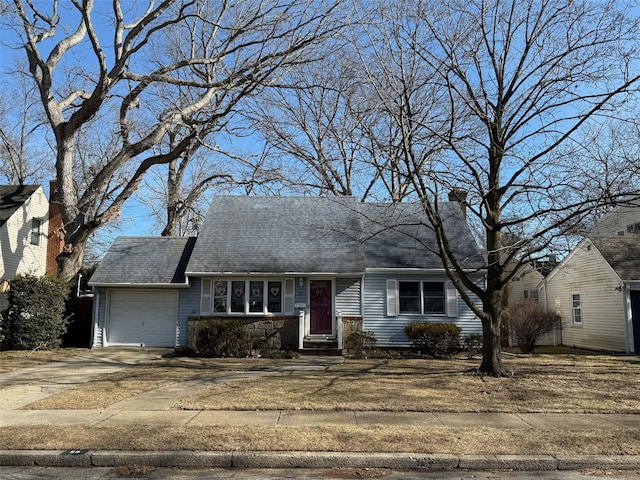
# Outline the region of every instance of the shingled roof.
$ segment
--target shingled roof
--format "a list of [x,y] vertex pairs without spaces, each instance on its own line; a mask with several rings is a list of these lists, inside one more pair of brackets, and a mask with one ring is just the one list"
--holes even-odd
[[185,268],[194,246],[196,238],[152,237],[117,237],[89,281],[89,286],[122,285],[140,286],[155,285],[186,286]]
[[0,187],[0,227],[2,227],[8,220],[27,200],[40,186],[35,185],[4,185]]
[[[422,208],[419,203],[359,203],[362,240],[367,268],[389,268],[442,269],[442,261],[438,255],[436,235]],[[451,247],[457,259],[468,269],[480,269],[484,267],[485,262],[471,234],[457,202],[439,203],[439,214],[443,221]]]
[[620,237],[592,237],[589,239],[620,278],[622,281],[631,281],[640,280],[640,236],[631,235]]
[[[344,274],[364,274],[367,268],[397,268],[442,269],[442,264],[435,251],[436,247],[435,236],[419,204],[360,203],[351,197],[237,197],[221,196],[214,197],[187,268],[187,274],[259,273]],[[466,268],[482,268],[484,262],[462,215],[458,204],[454,202],[441,204],[441,212],[455,252]]]
[[213,199],[187,268],[187,273],[199,274],[244,273],[307,273],[360,274],[365,272],[364,255],[359,240],[359,221],[356,201],[349,197],[250,197],[218,196]]

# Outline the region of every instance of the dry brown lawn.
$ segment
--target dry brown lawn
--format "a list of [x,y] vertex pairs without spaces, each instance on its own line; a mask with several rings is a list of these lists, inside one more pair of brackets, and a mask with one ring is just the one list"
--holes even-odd
[[[479,365],[477,360],[391,360],[385,359],[347,360],[339,364],[332,364],[320,370],[289,371],[285,367],[296,361],[251,359],[243,360],[223,360],[182,358],[164,359],[151,365],[139,365],[51,396],[26,407],[33,409],[101,409],[134,395],[172,383],[198,380],[204,384],[199,392],[191,394],[188,388],[173,408],[191,410],[263,410],[296,409],[326,411],[336,410],[405,411],[551,413],[640,413],[640,397],[637,386],[640,380],[640,362],[635,357],[594,355],[537,355],[505,357],[504,363],[513,374],[511,378],[481,377],[470,372]],[[262,372],[261,376],[226,382],[224,378],[244,372]]]
[[447,453],[457,455],[507,454],[520,455],[640,455],[640,434],[632,429],[614,431],[588,430],[573,431],[516,429],[420,427],[368,426],[364,427],[335,425],[327,426],[253,426],[177,427],[140,425],[135,427],[62,427],[44,426],[27,428],[21,427],[0,428],[0,441],[4,449],[42,449],[64,450],[70,448],[98,450],[152,450],[249,451],[307,451]]
[[[200,388],[192,389],[186,384],[181,398],[177,398],[176,409],[233,409],[237,410],[282,409],[474,412],[555,412],[640,413],[638,386],[640,378],[640,360],[636,356],[565,355],[504,356],[504,364],[514,375],[510,378],[481,377],[470,373],[480,363],[476,360],[390,360],[386,359],[348,360],[313,369],[296,370],[296,365],[309,360],[217,359],[169,358],[133,367],[53,395],[26,407],[33,409],[102,409],[119,401],[164,385],[194,381]],[[71,427],[44,426],[0,428],[0,445],[7,449],[65,449],[69,448],[155,450],[311,450],[357,452],[400,452],[470,454],[517,454],[640,455],[640,432],[632,429],[594,430],[459,428],[371,425],[373,426],[331,425],[325,426],[201,426]]]
[[44,364],[52,361],[63,360],[87,352],[87,349],[77,349],[73,348],[71,349],[37,350],[31,351],[8,351],[0,352],[0,374],[11,372],[19,369],[32,367]]

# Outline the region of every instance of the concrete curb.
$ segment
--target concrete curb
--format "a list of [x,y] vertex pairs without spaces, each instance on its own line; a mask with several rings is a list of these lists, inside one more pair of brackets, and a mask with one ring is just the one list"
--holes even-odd
[[640,469],[640,455],[602,456],[578,456],[552,455],[532,456],[504,455],[464,455],[401,453],[352,453],[330,452],[212,452],[190,451],[97,451],[75,450],[67,451],[5,450],[0,452],[0,466],[88,467],[146,466],[161,467],[242,468],[386,468],[400,470],[417,470],[448,471],[460,469],[485,471],[490,470],[541,471],[566,470],[575,470],[604,467],[619,470],[629,470]]

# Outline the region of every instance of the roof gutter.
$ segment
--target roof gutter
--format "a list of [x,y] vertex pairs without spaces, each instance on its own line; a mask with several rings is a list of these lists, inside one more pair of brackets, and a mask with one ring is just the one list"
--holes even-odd
[[163,289],[178,288],[182,289],[185,288],[189,288],[189,284],[185,282],[186,283],[92,283],[90,281],[88,285],[94,288],[98,287],[109,288],[123,287],[134,288],[159,288]]
[[[365,273],[376,274],[442,274],[446,274],[446,270],[443,268],[434,269],[416,268],[367,268]],[[479,275],[484,275],[485,268],[479,268],[475,269],[464,269],[463,272],[470,274],[476,273]]]
[[348,277],[361,276],[366,273],[363,271],[356,271],[352,272],[291,272],[186,272],[185,275],[192,277],[228,276],[240,277],[247,276],[265,277],[269,276],[314,277],[324,277],[328,276],[343,277]]

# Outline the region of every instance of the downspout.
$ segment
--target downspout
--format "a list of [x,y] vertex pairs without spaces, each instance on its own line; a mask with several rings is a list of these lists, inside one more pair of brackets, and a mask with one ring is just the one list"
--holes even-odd
[[622,281],[620,288],[622,296],[625,330],[625,344],[626,353],[632,353],[635,345],[634,343],[633,320],[633,314],[631,305],[630,288],[628,284]]
[[93,314],[91,336],[91,341],[90,348],[94,348],[96,345],[97,324],[98,318],[99,307],[100,297],[99,293],[93,286],[92,289],[94,291],[93,302]]
[[364,316],[364,290],[365,278],[366,274],[363,274],[361,279],[360,292],[360,314],[362,321],[361,320],[362,325],[362,329],[363,333],[365,331],[364,324],[365,319]]

